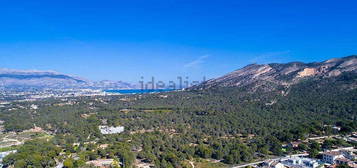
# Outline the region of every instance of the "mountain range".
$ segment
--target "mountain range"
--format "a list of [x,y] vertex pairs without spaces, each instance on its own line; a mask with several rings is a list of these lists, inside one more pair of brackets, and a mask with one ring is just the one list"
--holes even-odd
[[[344,73],[357,73],[357,56],[355,55],[344,57],[331,59],[321,62],[306,63],[298,62],[282,63],[260,64],[251,64],[220,77],[208,80],[202,83],[189,88],[187,90],[194,90],[211,89],[221,87],[233,87],[244,88],[250,91],[258,91],[256,90],[267,92],[277,90],[283,90],[288,88],[291,86],[307,79],[323,79],[337,77]],[[0,68],[0,87],[7,88],[37,88],[54,89],[77,88],[106,89],[133,89],[137,86],[126,82],[105,80],[101,81],[92,81],[83,78],[51,71],[23,70],[8,69]]]
[[120,81],[111,81],[107,80],[99,81],[93,81],[82,78],[51,71],[24,70],[6,69],[2,68],[0,71],[0,87],[7,88],[19,88],[23,89],[27,88],[48,89],[57,89],[80,88],[103,89],[130,89],[135,87],[132,84]]

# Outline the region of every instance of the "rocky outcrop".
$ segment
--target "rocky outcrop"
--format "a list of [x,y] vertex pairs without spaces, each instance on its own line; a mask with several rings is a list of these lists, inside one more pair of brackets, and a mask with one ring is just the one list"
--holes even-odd
[[317,74],[317,70],[314,68],[306,68],[304,69],[298,73],[298,77],[303,77],[316,75]]

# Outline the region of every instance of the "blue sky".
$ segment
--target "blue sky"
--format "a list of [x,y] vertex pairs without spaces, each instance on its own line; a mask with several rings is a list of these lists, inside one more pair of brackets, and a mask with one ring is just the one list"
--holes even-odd
[[141,76],[148,80],[152,75],[158,80],[175,80],[177,76],[187,76],[192,80],[200,80],[204,76],[210,78],[219,76],[252,63],[261,63],[299,61],[307,62],[320,61],[334,57],[340,57],[357,54],[357,1],[335,1],[323,0],[319,1],[289,0],[259,1],[249,0],[195,0],[135,0],[95,1],[85,0],[69,1],[65,0],[57,1],[31,1],[2,0],[0,7],[0,67],[6,68],[23,69],[53,70],[95,80],[110,79],[137,82]]

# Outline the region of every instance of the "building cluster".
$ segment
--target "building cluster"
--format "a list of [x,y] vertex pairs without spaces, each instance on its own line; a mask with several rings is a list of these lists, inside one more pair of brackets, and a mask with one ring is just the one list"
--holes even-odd
[[294,156],[276,159],[268,160],[257,166],[255,167],[264,168],[324,168],[322,167],[331,168],[335,168],[339,165],[346,165],[349,167],[353,168],[357,168],[357,156],[354,152],[354,151],[353,147],[349,149],[343,149],[339,150],[327,151],[322,153],[322,158],[320,159],[315,159],[306,157]]
[[258,167],[265,168],[314,168],[321,167],[323,164],[324,163],[315,159],[310,158],[298,157],[287,157],[289,158],[285,158],[278,160],[270,160],[266,161],[260,166]]
[[2,106],[1,102],[14,101],[33,101],[40,100],[48,98],[62,98],[71,97],[92,96],[100,96],[113,95],[117,95],[114,93],[109,93],[102,90],[96,89],[42,89],[44,90],[40,90],[28,91],[29,90],[23,91],[17,91],[19,90],[13,91],[7,91],[1,92],[0,101],[0,106]]
[[357,163],[355,160],[357,159],[357,155],[352,152],[354,151],[350,150],[340,150],[336,151],[328,151],[323,153],[322,156],[322,161],[331,165],[328,167],[334,167],[337,165],[348,165],[349,167],[353,167],[357,168]]

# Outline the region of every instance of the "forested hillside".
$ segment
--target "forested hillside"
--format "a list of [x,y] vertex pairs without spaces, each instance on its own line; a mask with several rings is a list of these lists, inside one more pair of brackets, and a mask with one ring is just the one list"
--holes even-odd
[[[56,99],[34,102],[13,103],[8,109],[2,108],[0,117],[4,122],[5,131],[15,131],[19,132],[31,128],[35,125],[44,129],[55,136],[50,142],[54,145],[58,145],[69,153],[78,153],[81,157],[80,161],[70,160],[80,167],[86,161],[98,158],[114,158],[125,159],[126,164],[131,165],[136,157],[160,167],[183,167],[190,158],[211,158],[220,160],[227,164],[236,164],[271,155],[281,155],[287,152],[282,150],[281,145],[294,140],[320,135],[333,134],[332,126],[336,125],[342,127],[341,134],[348,133],[357,129],[356,117],[357,113],[357,74],[346,72],[336,77],[326,78],[308,78],[288,88],[279,88],[272,92],[248,92],[246,87],[221,87],[204,90],[195,90],[153,94],[100,97],[84,97],[62,100]],[[125,127],[125,133],[112,135],[102,135],[99,131],[98,126],[103,124],[115,126],[121,125]],[[24,160],[28,164],[32,164],[33,160],[22,158],[22,151],[27,152],[24,146],[18,153],[11,155],[4,160],[6,164],[15,164],[20,160]],[[75,148],[70,145],[78,142],[86,148]],[[102,144],[110,144],[108,148],[102,150],[96,146]],[[37,104],[39,109],[30,109],[31,104]],[[90,147],[86,143],[97,142]],[[54,156],[41,158],[47,160]],[[50,155],[59,155],[55,152]],[[122,152],[118,153],[119,148]],[[53,163],[49,161],[45,163]]]
[[[119,165],[129,167],[138,162],[149,164],[164,168],[171,167],[189,167],[193,161],[197,164],[214,164],[213,167],[223,167],[227,165],[236,164],[297,152],[296,150],[308,150],[311,156],[316,157],[320,149],[316,147],[316,142],[306,141],[305,147],[294,149],[282,147],[290,142],[318,136],[337,134],[344,135],[357,130],[357,77],[356,68],[357,60],[355,56],[338,59],[334,59],[319,63],[304,64],[300,63],[257,65],[251,65],[220,78],[214,79],[186,90],[163,93],[107,96],[79,97],[56,99],[49,99],[33,102],[14,102],[1,108],[0,117],[5,133],[11,132],[26,133],[30,129],[39,131],[46,135],[47,140],[34,135],[34,141],[30,141],[17,148],[18,152],[10,155],[4,159],[5,166],[25,167],[30,164],[39,167],[52,166],[62,162],[67,167],[86,167],[86,162],[98,159],[112,159]],[[120,133],[105,135],[100,131],[99,126],[124,126],[124,132]],[[357,145],[337,140],[333,144],[342,146]],[[332,127],[342,128],[337,132]]]

